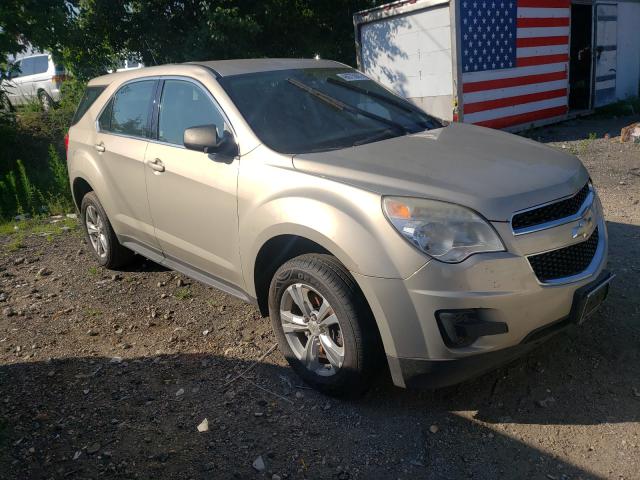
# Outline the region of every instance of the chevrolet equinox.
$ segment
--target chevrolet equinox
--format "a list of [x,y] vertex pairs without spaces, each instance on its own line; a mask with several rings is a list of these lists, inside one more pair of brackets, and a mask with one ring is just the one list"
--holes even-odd
[[509,133],[458,123],[446,125],[357,71],[337,62],[316,60],[258,59],[203,62],[153,67],[101,76],[90,81],[67,136],[68,167],[73,195],[88,241],[98,262],[107,268],[121,268],[135,253],[257,305],[262,314],[270,317],[279,347],[294,370],[309,384],[328,394],[349,396],[361,393],[386,361],[395,385],[439,387],[459,382],[515,358],[570,324],[580,324],[606,297],[612,275],[606,271],[607,234],[600,202],[585,167],[573,156]]

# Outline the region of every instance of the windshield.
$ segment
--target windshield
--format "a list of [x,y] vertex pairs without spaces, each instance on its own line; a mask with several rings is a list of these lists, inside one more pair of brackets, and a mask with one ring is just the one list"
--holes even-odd
[[327,68],[273,71],[222,77],[219,81],[260,140],[272,149],[282,153],[300,153],[324,151],[359,145],[441,126],[439,122],[416,107],[355,70],[347,68],[325,69]]

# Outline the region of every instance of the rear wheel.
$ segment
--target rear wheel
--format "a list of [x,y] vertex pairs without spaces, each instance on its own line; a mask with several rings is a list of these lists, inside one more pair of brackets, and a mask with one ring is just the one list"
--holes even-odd
[[115,233],[103,208],[94,192],[89,192],[83,197],[81,205],[81,218],[87,240],[91,248],[99,263],[103,266],[110,269],[116,269],[125,265],[130,262],[134,254],[128,249],[120,244]]
[[360,395],[366,390],[378,364],[379,354],[377,330],[369,309],[363,296],[349,272],[334,256],[317,254],[306,254],[288,261],[279,268],[271,283],[269,299],[270,318],[281,350],[292,367],[307,383],[326,394],[351,397]]

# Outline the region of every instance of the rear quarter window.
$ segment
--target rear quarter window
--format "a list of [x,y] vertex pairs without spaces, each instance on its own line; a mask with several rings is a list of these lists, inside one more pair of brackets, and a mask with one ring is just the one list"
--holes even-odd
[[47,72],[49,67],[49,60],[47,56],[39,56],[37,57],[33,57],[33,74],[38,74]]
[[104,86],[97,86],[95,87],[87,87],[73,117],[71,125],[75,124],[80,120],[102,92],[103,92],[106,87]]

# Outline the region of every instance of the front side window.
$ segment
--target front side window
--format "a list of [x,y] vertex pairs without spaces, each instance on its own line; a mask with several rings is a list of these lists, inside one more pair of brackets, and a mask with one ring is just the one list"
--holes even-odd
[[13,65],[10,71],[11,71],[11,78],[17,78],[22,76],[22,61],[18,61],[13,64]]
[[121,88],[104,111],[99,120],[101,129],[116,133],[132,136],[149,138],[148,121],[156,83],[155,79],[131,83],[126,85]]
[[34,70],[33,68],[34,66],[34,60],[31,56],[31,58],[26,58],[21,61],[20,66],[20,76],[24,77],[25,76],[32,75]]
[[191,82],[179,80],[165,80],[161,98],[158,126],[158,140],[177,145],[183,145],[184,132],[187,128],[206,125],[216,125],[220,138],[224,130],[224,118],[216,106],[202,89]]
[[396,95],[357,71],[347,68],[319,68],[270,71],[222,77],[219,82],[234,102],[255,133],[267,146],[281,153],[298,153],[324,151],[348,147],[440,127],[439,122],[406,100]]

